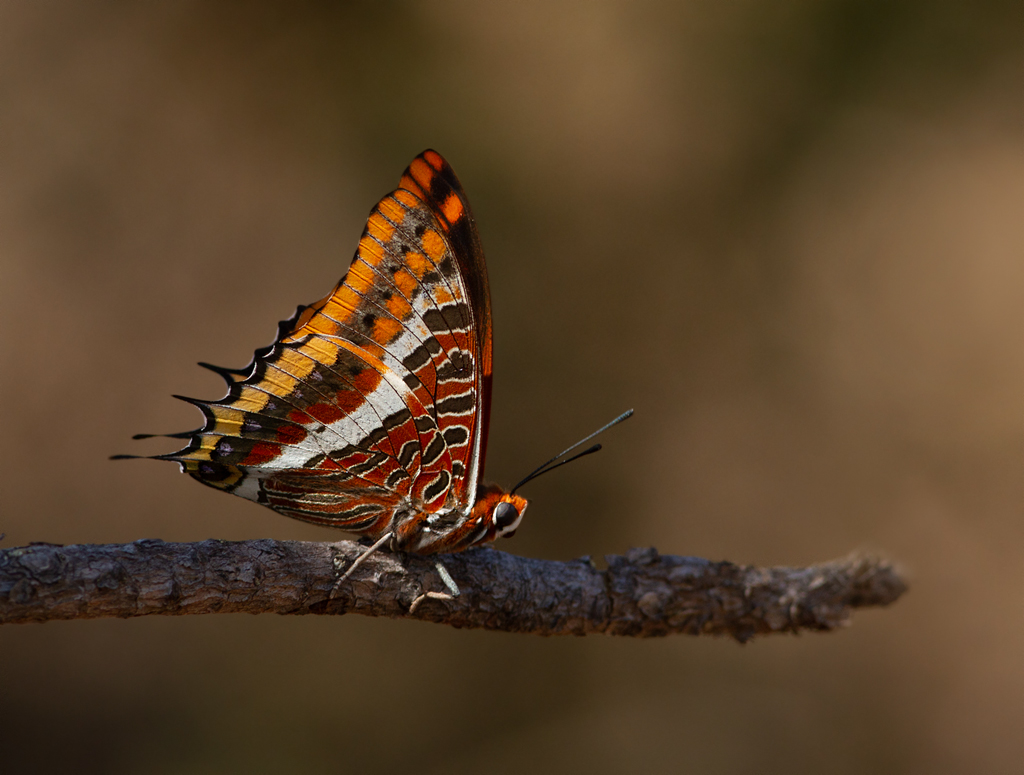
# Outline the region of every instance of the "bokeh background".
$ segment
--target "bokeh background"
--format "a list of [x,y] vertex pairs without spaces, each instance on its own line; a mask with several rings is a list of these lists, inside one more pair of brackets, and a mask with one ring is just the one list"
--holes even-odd
[[8,626],[0,630],[0,731],[5,772],[157,773],[384,772],[1018,773],[1024,758],[1024,566],[1022,562],[1024,335],[1024,6],[1017,2],[835,0],[764,2],[416,3],[48,2],[0,4],[0,479],[3,543],[339,537],[196,485],[167,464],[108,462],[110,453],[166,451],[168,444],[130,441],[131,434],[195,428],[198,413],[169,394],[219,398],[221,382],[194,362],[242,366],[296,305],[322,297],[347,267],[368,210],[424,147],[446,154],[467,188],[487,251],[496,321],[496,378],[488,478],[506,483],[628,406],[637,417],[607,435],[605,452],[531,485],[529,518],[504,550],[555,559],[623,552],[632,546],[758,564],[806,564],[869,548],[901,561],[913,587],[892,609],[863,612],[841,633],[770,638],[742,646],[723,640],[544,639],[356,617],[211,616]]

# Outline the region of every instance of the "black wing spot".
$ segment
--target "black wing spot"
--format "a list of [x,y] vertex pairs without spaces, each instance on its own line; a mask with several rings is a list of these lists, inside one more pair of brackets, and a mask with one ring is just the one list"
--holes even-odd
[[424,465],[429,465],[438,459],[442,454],[446,448],[445,443],[441,434],[437,434],[428,446],[423,452],[422,459]]
[[430,360],[430,353],[426,346],[420,345],[413,350],[409,355],[404,358],[402,362],[403,366],[411,372],[418,370]]
[[449,397],[436,404],[436,408],[439,415],[452,414],[463,414],[468,412],[475,407],[476,401],[475,391],[465,394]]
[[469,434],[466,428],[460,425],[453,425],[446,429],[443,434],[446,444],[450,447],[459,446],[468,442]]
[[408,470],[416,456],[419,449],[419,445],[418,441],[408,441],[402,448],[399,454],[398,462],[402,468]]
[[436,498],[448,488],[450,481],[450,476],[447,471],[442,470],[439,474],[438,478],[425,489],[424,494],[424,500],[429,502]]

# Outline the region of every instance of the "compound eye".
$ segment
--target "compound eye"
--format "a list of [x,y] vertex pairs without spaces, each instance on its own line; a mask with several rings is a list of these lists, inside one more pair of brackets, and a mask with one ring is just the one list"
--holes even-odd
[[516,522],[520,515],[512,503],[505,501],[501,501],[495,508],[493,514],[493,519],[496,526],[499,530],[503,530],[509,527]]

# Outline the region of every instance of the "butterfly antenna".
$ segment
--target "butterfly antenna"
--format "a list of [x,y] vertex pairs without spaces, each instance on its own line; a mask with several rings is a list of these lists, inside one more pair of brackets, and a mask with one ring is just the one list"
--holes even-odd
[[553,465],[567,454],[612,427],[633,416],[634,410],[630,409],[620,415],[613,420],[574,444],[549,460],[530,473],[511,490],[511,494],[515,493],[521,486],[547,472],[580,458],[598,451],[602,448],[600,444],[596,444],[582,452],[566,460],[562,460]]

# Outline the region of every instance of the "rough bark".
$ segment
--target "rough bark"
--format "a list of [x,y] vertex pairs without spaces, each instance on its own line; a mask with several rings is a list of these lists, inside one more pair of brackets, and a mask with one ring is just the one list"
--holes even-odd
[[[659,555],[654,549],[633,549],[624,556],[607,556],[608,567],[600,571],[586,558],[565,563],[525,558],[486,548],[433,558],[383,553],[374,554],[332,593],[339,575],[364,549],[354,542],[322,543],[266,540],[181,543],[144,540],[124,545],[32,545],[0,551],[0,623],[43,622],[48,620],[205,613],[359,614],[428,620],[453,626],[550,635],[599,633],[640,637],[662,636],[674,633],[727,635],[743,642],[758,634],[833,629],[846,623],[853,608],[888,605],[907,589],[897,570],[882,559],[858,555],[805,568],[758,568],[696,558]],[[459,598],[425,599],[410,613],[413,602],[424,593],[445,591],[434,562],[440,560],[463,591]]]

